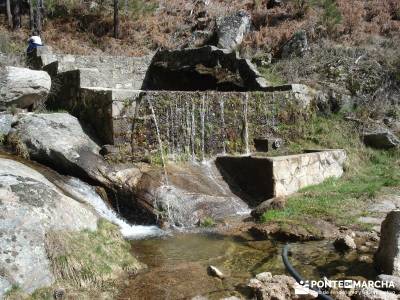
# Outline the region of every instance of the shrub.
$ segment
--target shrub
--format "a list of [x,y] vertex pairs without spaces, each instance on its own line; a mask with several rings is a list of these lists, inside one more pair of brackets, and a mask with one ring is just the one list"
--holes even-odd
[[326,29],[327,30],[328,34],[333,35],[338,25],[342,20],[342,16],[340,11],[335,0],[321,0],[320,3],[321,8],[322,7],[323,11],[320,19],[322,24]]
[[342,32],[345,33],[351,34],[356,31],[362,29],[364,17],[366,14],[363,1],[359,0],[350,1],[344,0],[338,0],[338,7],[342,16]]

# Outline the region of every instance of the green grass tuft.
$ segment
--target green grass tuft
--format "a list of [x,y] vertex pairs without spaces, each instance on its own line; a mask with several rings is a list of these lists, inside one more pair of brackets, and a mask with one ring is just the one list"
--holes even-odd
[[216,222],[211,217],[207,217],[205,218],[201,221],[200,226],[203,227],[208,228],[216,226]]

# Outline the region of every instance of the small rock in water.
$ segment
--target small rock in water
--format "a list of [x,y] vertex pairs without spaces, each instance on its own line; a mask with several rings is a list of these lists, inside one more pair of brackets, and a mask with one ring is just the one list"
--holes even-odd
[[207,270],[209,275],[220,278],[220,279],[224,279],[225,277],[223,273],[217,268],[214,266],[209,265]]
[[346,235],[336,239],[334,242],[334,246],[336,250],[341,251],[345,251],[352,250],[356,249],[356,245],[353,238],[348,235]]

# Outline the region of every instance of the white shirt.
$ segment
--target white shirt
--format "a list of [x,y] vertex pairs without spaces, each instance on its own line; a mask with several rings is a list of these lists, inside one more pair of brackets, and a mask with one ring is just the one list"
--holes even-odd
[[31,36],[29,40],[30,41],[31,41],[36,44],[41,45],[42,45],[42,41],[40,37],[41,36]]

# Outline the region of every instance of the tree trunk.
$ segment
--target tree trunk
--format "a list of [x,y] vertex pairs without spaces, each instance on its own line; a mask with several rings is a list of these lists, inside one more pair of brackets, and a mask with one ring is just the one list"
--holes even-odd
[[13,20],[11,10],[11,5],[10,0],[6,0],[6,6],[7,12],[8,24],[9,28],[12,28],[13,26]]
[[119,36],[119,2],[118,0],[114,0],[114,38],[118,38]]
[[15,3],[13,10],[13,27],[14,29],[18,29],[21,28],[21,0],[16,0]]
[[37,0],[36,15],[36,30],[37,30],[39,35],[41,34],[42,28],[42,4],[41,0]]
[[28,0],[29,10],[29,22],[30,30],[33,31],[35,26],[34,25],[34,14],[32,0]]

